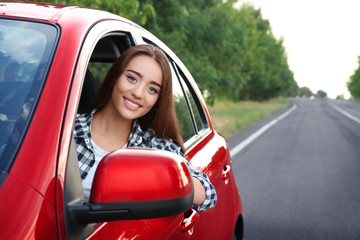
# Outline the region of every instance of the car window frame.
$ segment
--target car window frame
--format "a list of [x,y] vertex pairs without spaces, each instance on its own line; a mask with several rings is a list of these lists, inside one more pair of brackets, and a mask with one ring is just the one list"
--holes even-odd
[[[172,60],[172,65],[175,69],[176,74],[179,82],[182,88],[183,93],[186,100],[188,109],[192,119],[195,132],[195,134],[184,143],[184,146],[187,151],[192,147],[198,143],[202,138],[206,136],[211,132],[210,127],[209,121],[199,98],[194,89],[192,85],[182,70],[174,60]],[[188,96],[183,85],[185,84],[191,95],[194,101],[196,106],[195,110],[192,107]],[[194,114],[194,111],[198,111],[199,115],[203,128],[198,129],[196,118]]]
[[[172,85],[173,89],[172,91],[175,110],[176,115],[178,122],[180,133],[182,137],[184,142],[185,142],[190,139],[195,135],[198,133],[195,129],[193,118],[190,111],[188,106],[189,106],[188,100],[184,93],[183,87],[178,78],[176,71],[173,66],[171,62],[170,64],[169,62],[170,66],[172,75]],[[170,62],[172,61],[169,59]]]
[[[209,122],[204,109],[200,101],[198,96],[195,92],[192,86],[189,82],[185,75],[176,63],[173,61],[172,63],[174,66],[176,70],[180,84],[187,99],[187,102],[192,115],[193,120],[197,134],[203,130],[209,128]],[[184,83],[189,91],[189,93],[194,101],[196,110],[194,110],[188,95],[185,90]],[[200,130],[198,124],[194,111],[198,111],[197,112],[199,116],[199,120],[201,121],[201,128]]]
[[180,79],[180,74],[178,69],[176,65],[177,64],[173,62],[175,61],[171,61],[171,64],[175,72],[177,79],[182,90],[183,95],[187,106],[190,117],[194,131],[195,134],[193,135],[197,135],[199,131],[197,126],[196,121],[192,107],[190,101],[183,85],[183,83]]

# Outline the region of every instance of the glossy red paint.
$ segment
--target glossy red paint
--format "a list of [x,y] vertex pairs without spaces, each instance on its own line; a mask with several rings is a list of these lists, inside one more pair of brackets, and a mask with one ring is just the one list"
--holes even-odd
[[0,7],[2,7],[2,15],[8,17],[14,17],[27,19],[40,20],[52,22],[56,17],[57,15],[61,14],[61,9],[66,8],[74,8],[72,7],[66,7],[61,5],[39,4],[36,3],[24,5],[19,5],[18,3],[10,2],[9,3],[3,2],[4,3],[0,3]]
[[2,226],[0,233],[0,239],[51,239],[58,238],[56,222],[56,218],[54,206],[49,203],[41,194],[21,180],[10,174],[7,178],[5,183],[0,187],[0,213],[1,211],[0,223]]
[[[93,188],[90,198],[90,202],[122,202],[158,200],[172,199],[181,198],[189,195],[193,192],[192,188],[191,177],[186,166],[179,157],[173,154],[165,154],[161,151],[151,150],[143,150],[140,152],[135,149],[122,149],[106,156],[99,165],[94,180]],[[111,184],[107,184],[108,179],[112,179]],[[148,157],[150,151],[151,153],[151,158]],[[176,193],[172,189],[177,189]],[[132,171],[129,171],[131,165]],[[175,158],[174,162],[171,158]]]
[[[117,221],[97,224],[86,238],[90,239],[232,239],[237,220],[242,224],[242,208],[240,198],[232,172],[229,150],[224,138],[217,134],[213,128],[208,111],[195,82],[180,60],[162,43],[149,33],[133,23],[121,17],[102,11],[42,4],[0,3],[1,8],[0,17],[10,19],[14,18],[55,24],[59,30],[60,36],[47,78],[30,125],[11,169],[0,187],[0,239],[66,239],[70,237],[66,225],[69,220],[66,214],[65,187],[70,155],[73,124],[89,59],[97,41],[108,32],[129,32],[137,44],[143,43],[143,37],[153,41],[167,52],[172,59],[178,64],[188,79],[195,92],[208,120],[208,129],[200,136],[198,141],[187,149],[186,157],[196,167],[202,170],[209,176],[217,191],[218,201],[215,208],[199,213],[185,213],[174,216],[153,219]],[[166,196],[168,189],[174,189],[177,179],[173,179],[174,174],[167,175],[168,183],[160,192],[148,193],[149,188],[139,189],[130,196],[124,196],[123,201],[140,200],[148,200],[149,194],[154,199]],[[168,166],[167,173],[181,170],[184,166]],[[191,185],[181,187],[185,192],[189,192]],[[149,185],[155,178],[148,175]],[[189,172],[182,172],[185,178],[189,178]],[[121,173],[124,180],[127,174],[125,170]],[[100,197],[95,196],[96,201],[104,201]]]

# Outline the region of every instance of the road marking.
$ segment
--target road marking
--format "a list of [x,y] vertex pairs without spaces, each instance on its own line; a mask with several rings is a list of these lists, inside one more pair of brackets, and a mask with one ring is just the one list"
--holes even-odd
[[360,124],[360,119],[354,116],[342,109],[334,105],[332,105],[332,107],[347,117],[351,119]]
[[265,125],[257,131],[251,135],[232,149],[230,151],[230,156],[233,157],[249,144],[257,138],[271,127],[287,116],[298,107],[297,106],[295,103],[290,109],[272,121]]

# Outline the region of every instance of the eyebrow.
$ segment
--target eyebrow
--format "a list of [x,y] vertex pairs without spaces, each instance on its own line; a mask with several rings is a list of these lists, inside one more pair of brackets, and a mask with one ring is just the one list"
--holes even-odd
[[[137,75],[141,78],[143,78],[143,75],[137,71],[129,69],[125,71],[131,72]],[[159,87],[160,89],[161,87],[162,86],[158,83],[154,81],[151,81],[150,83],[155,85]]]

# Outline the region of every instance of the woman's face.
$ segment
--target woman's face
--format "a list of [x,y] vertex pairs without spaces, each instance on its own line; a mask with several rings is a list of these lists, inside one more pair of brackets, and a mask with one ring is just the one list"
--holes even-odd
[[128,120],[132,120],[143,116],[150,111],[158,99],[160,93],[162,82],[162,71],[160,65],[154,60],[148,56],[141,55],[133,58],[126,67],[122,74],[115,83],[110,101],[121,117]]

